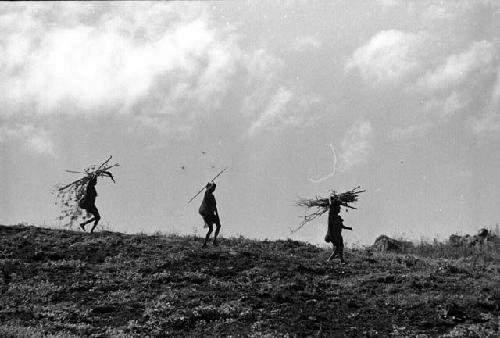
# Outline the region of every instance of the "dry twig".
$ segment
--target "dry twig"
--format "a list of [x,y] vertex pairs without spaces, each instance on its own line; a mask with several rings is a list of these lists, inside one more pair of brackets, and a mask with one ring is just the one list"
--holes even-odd
[[291,230],[292,234],[293,233],[299,230],[307,223],[313,220],[327,212],[330,206],[329,198],[332,197],[332,201],[351,209],[356,209],[356,208],[348,204],[353,203],[358,201],[358,197],[360,193],[365,192],[365,190],[360,190],[360,185],[351,190],[343,193],[337,194],[335,190],[331,190],[328,198],[316,197],[308,199],[306,198],[302,198],[297,201],[297,205],[304,207],[307,209],[313,209],[313,210],[305,214],[299,226]]

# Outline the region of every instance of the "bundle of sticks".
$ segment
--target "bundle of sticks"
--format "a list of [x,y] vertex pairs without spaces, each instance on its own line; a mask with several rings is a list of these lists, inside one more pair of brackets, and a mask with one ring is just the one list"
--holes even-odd
[[[306,213],[303,217],[303,219],[297,228],[293,229],[292,233],[297,231],[301,229],[305,224],[313,220],[322,215],[328,211],[330,206],[330,197],[332,202],[333,203],[337,203],[348,208],[353,209],[357,209],[349,204],[358,201],[358,197],[360,193],[367,191],[365,190],[360,190],[360,185],[351,190],[343,193],[338,194],[335,190],[331,190],[329,197],[324,198],[317,196],[313,198],[302,198],[297,201],[297,205],[306,208]],[[307,212],[308,209],[312,209],[313,211]]]
[[69,218],[67,225],[71,227],[74,221],[76,221],[82,212],[78,205],[80,200],[84,197],[87,185],[90,180],[95,177],[108,177],[115,183],[116,183],[110,169],[111,169],[120,165],[118,163],[110,164],[111,156],[108,159],[99,165],[92,165],[81,171],[66,170],[66,172],[73,173],[84,174],[83,177],[68,184],[62,185],[57,185],[55,190],[56,196],[56,204],[61,208],[61,213],[58,219],[62,221],[66,218]]

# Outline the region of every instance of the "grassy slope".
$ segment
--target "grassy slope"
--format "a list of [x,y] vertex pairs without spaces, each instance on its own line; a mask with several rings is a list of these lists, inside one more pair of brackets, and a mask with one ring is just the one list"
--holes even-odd
[[465,261],[426,259],[403,255],[373,254],[366,250],[348,251],[349,266],[324,262],[329,252],[311,245],[294,241],[253,241],[245,239],[223,239],[219,248],[200,249],[201,240],[191,237],[130,235],[109,232],[89,233],[18,226],[0,226],[0,268],[6,271],[2,279],[0,270],[0,336],[66,336],[75,335],[116,336],[212,335],[259,336],[371,336],[414,336],[418,334],[460,336],[468,332],[475,336],[494,336],[498,334],[500,313],[500,261],[473,265]]

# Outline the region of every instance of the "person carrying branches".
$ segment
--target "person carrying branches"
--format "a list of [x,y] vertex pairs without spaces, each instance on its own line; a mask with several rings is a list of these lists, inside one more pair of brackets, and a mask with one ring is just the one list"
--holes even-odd
[[80,223],[80,228],[85,231],[85,225],[94,221],[94,224],[90,231],[92,234],[95,229],[101,217],[95,203],[97,195],[96,186],[98,177],[107,177],[116,183],[110,169],[119,166],[119,164],[108,164],[112,157],[111,155],[106,161],[99,165],[94,165],[89,167],[83,171],[77,171],[67,170],[67,172],[74,173],[85,174],[83,177],[63,186],[60,185],[56,186],[56,204],[60,205],[62,214],[58,218],[62,220],[69,217],[69,227],[82,215],[82,210],[84,210],[93,217],[84,222]]
[[358,202],[358,196],[365,191],[358,187],[340,194],[333,190],[330,190],[329,196],[325,198],[317,196],[313,198],[302,198],[297,201],[297,205],[306,208],[306,212],[301,223],[294,229],[292,229],[292,233],[298,231],[306,224],[328,212],[328,229],[325,237],[325,241],[333,244],[334,248],[333,253],[329,256],[328,261],[338,256],[343,264],[345,261],[343,256],[344,242],[343,244],[342,231],[343,229],[352,230],[352,228],[344,226],[342,217],[339,214],[341,210],[341,206],[352,209],[357,209],[349,204]]
[[95,204],[95,200],[97,196],[97,192],[95,188],[97,181],[97,176],[93,176],[89,181],[86,188],[84,197],[79,201],[79,207],[84,210],[89,214],[95,216],[84,222],[80,223],[80,228],[85,232],[85,225],[94,221],[94,224],[89,233],[93,233],[93,232],[101,218],[98,210]]
[[346,263],[346,262],[343,256],[343,252],[344,246],[342,235],[342,229],[352,230],[352,227],[348,227],[344,226],[342,217],[339,214],[341,210],[341,204],[334,200],[331,195],[328,200],[329,202],[328,229],[325,237],[325,241],[333,244],[334,250],[327,260],[328,261],[336,257],[340,257],[341,263]]
[[213,231],[213,224],[215,224],[216,228],[213,241],[213,245],[217,247],[217,237],[220,231],[221,226],[216,204],[216,200],[213,194],[216,188],[216,184],[213,182],[208,182],[205,188],[205,194],[202,202],[199,208],[199,212],[203,219],[205,223],[205,227],[209,228],[208,232],[205,237],[203,247],[206,247],[209,239]]

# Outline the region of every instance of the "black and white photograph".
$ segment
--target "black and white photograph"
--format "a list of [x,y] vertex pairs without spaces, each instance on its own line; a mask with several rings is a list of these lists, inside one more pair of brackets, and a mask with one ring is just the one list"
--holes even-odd
[[202,0],[198,1],[0,1],[0,337],[70,338],[75,337],[482,337],[500,337],[500,0]]

